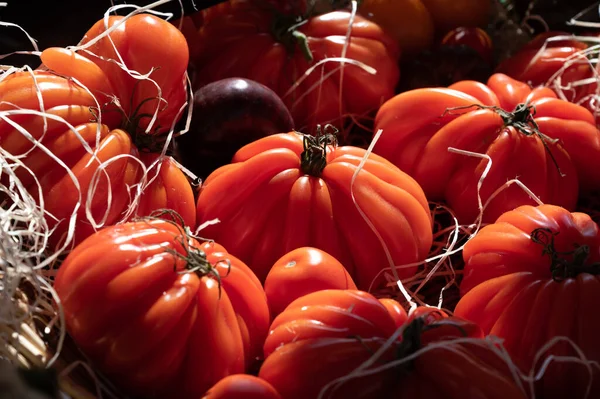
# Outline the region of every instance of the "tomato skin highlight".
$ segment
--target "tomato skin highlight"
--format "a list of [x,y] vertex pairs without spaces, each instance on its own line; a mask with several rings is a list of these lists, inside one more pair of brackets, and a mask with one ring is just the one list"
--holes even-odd
[[[456,315],[478,323],[486,334],[496,335],[504,340],[504,346],[515,362],[522,370],[539,369],[546,355],[577,356],[568,343],[560,342],[547,350],[544,356],[534,364],[535,357],[545,344],[556,337],[563,336],[572,340],[592,362],[600,360],[600,347],[597,343],[595,332],[600,326],[595,319],[589,317],[594,307],[600,304],[600,279],[597,275],[584,272],[555,281],[551,271],[553,266],[549,256],[541,252],[546,248],[531,239],[531,233],[540,228],[548,229],[547,234],[553,234],[553,248],[568,262],[573,262],[573,249],[579,246],[588,246],[589,255],[584,264],[591,265],[600,261],[600,235],[598,227],[587,214],[569,211],[553,205],[523,206],[502,215],[495,223],[484,227],[464,248],[465,272],[460,288],[462,297],[455,310]],[[546,398],[557,398],[564,397],[583,398],[589,377],[585,367],[576,363],[553,363],[548,368],[540,382],[536,384],[536,394]],[[592,397],[599,392],[600,386],[597,382],[598,374],[594,371],[594,383],[592,387]],[[550,239],[549,235],[543,239],[548,244]]]
[[294,300],[309,293],[325,289],[356,289],[356,285],[342,264],[329,254],[316,248],[308,247],[302,247],[294,250],[286,254],[275,263],[266,277],[264,285],[272,317],[276,317],[280,313]]
[[[271,267],[283,255],[297,248],[311,246],[327,252],[345,266],[359,288],[367,290],[383,268],[389,265],[380,241],[353,204],[352,195],[383,239],[396,265],[411,263],[426,258],[432,242],[432,221],[427,200],[418,184],[387,161],[372,154],[352,184],[353,176],[366,151],[355,147],[328,147],[326,154],[326,165],[319,178],[302,171],[303,135],[293,132],[272,135],[249,144],[238,151],[231,164],[219,168],[206,179],[200,193],[197,205],[198,225],[218,217],[220,223],[209,226],[203,231],[203,235],[222,243],[233,254],[249,265],[261,281],[265,279]],[[400,275],[412,275],[414,268],[397,268]],[[253,244],[258,234],[262,238],[258,245]],[[378,279],[376,284],[384,283]]]
[[[418,89],[399,94],[381,106],[376,118],[375,130],[383,129],[383,133],[375,145],[374,152],[384,157],[414,178],[422,187],[429,200],[447,202],[461,223],[473,223],[480,213],[478,201],[478,184],[489,163],[487,158],[450,152],[451,148],[484,155],[493,161],[480,190],[481,203],[485,204],[507,181],[517,178],[543,202],[552,203],[571,210],[575,208],[579,193],[589,192],[599,185],[600,133],[595,126],[593,115],[583,107],[557,99],[555,93],[546,88],[531,89],[528,85],[502,74],[496,74],[490,77],[486,85],[472,81],[461,81],[447,88],[434,88]],[[483,223],[493,222],[503,213],[521,205],[537,203],[523,190],[514,184],[499,192],[489,203],[483,215]],[[513,123],[509,125],[506,118],[514,118],[517,109],[521,118],[526,118],[531,129],[535,129],[534,122],[546,139]]]
[[[264,341],[269,323],[266,297],[248,267],[229,255],[217,244],[207,243],[202,245],[192,238],[183,236],[183,229],[174,223],[159,219],[147,219],[105,228],[84,241],[69,254],[56,275],[55,288],[63,309],[69,334],[90,360],[122,389],[130,394],[151,397],[175,396],[184,398],[201,396],[213,385],[228,375],[244,372],[248,361],[245,354],[254,354]],[[185,272],[190,266],[183,258],[191,253],[199,254],[202,250],[210,262],[228,259],[230,263],[226,268],[216,265],[214,272],[220,276],[221,285],[215,275]],[[254,309],[243,308],[251,302]]]

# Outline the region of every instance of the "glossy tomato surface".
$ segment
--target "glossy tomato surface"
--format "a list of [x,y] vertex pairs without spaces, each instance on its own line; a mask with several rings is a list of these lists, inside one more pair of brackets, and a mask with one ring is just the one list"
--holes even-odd
[[204,399],[282,399],[278,393],[269,383],[264,380],[254,376],[245,374],[235,374],[224,378],[217,383],[201,398]]
[[[294,132],[269,136],[249,144],[236,153],[232,163],[214,171],[203,184],[197,204],[198,226],[217,217],[221,222],[207,227],[201,232],[205,237],[214,239],[226,246],[230,252],[248,264],[263,282],[276,260],[294,249],[309,246],[325,251],[344,265],[359,288],[367,290],[383,268],[391,266],[386,250],[396,266],[416,262],[426,257],[432,243],[432,223],[427,200],[417,182],[377,155],[370,155],[361,171],[357,169],[366,153],[363,149],[347,146],[324,145],[316,143],[317,139]],[[412,275],[416,268],[397,268],[397,273],[402,276]]]
[[[545,88],[532,89],[527,85],[502,74],[495,74],[488,80],[487,85],[473,81],[460,81],[447,88],[418,89],[400,94],[382,106],[376,117],[376,129],[384,130],[373,151],[387,159],[417,180],[430,200],[445,200],[462,223],[473,223],[480,214],[479,193],[482,206],[489,201],[483,216],[483,222],[492,222],[504,212],[521,205],[535,203],[523,189],[516,185],[503,188],[507,181],[517,178],[539,198],[543,201],[574,209],[580,191],[592,190],[600,184],[599,166],[600,154],[599,133],[592,114],[583,107],[559,99],[552,90]],[[491,159],[491,166],[480,186],[480,181]],[[468,153],[457,153],[450,150],[459,150]]]
[[259,351],[267,331],[269,320],[266,298],[258,281],[246,265],[226,253],[222,247],[213,243],[201,244],[186,235],[183,228],[173,222],[159,219],[143,219],[138,221],[105,228],[84,241],[71,252],[62,265],[56,277],[55,286],[65,317],[68,332],[89,359],[124,391],[132,395],[150,397],[199,397],[221,379],[231,374],[242,373],[249,360],[247,356]]
[[[478,323],[486,334],[495,335],[503,339],[503,344],[517,365],[526,372],[531,369],[539,372],[547,356],[579,356],[566,341],[558,342],[542,350],[546,344],[557,337],[565,337],[571,340],[590,361],[600,360],[600,348],[596,339],[596,332],[600,327],[596,319],[589,316],[600,303],[600,284],[598,265],[600,258],[600,236],[598,227],[587,214],[570,212],[554,205],[523,206],[504,214],[494,223],[483,228],[464,248],[465,272],[460,286],[462,297],[456,308],[456,315]],[[536,387],[540,396],[546,398],[583,398],[590,379],[589,372],[584,364],[573,362],[551,362]],[[591,398],[599,392],[598,374],[592,370],[595,378]]]

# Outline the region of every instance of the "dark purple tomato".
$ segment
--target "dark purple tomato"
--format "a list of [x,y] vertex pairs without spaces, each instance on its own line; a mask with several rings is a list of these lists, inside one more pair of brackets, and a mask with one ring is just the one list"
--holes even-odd
[[229,78],[211,83],[195,91],[194,98],[193,112],[190,129],[188,132],[176,138],[176,145],[181,163],[199,177],[204,179],[217,168],[231,162],[233,155],[242,147],[258,139],[272,134],[292,131],[294,127],[292,116],[279,96],[269,88],[255,81],[241,78]]

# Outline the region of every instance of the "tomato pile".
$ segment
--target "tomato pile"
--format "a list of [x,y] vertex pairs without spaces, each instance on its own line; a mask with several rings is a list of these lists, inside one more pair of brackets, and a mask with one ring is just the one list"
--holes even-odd
[[[499,61],[486,29],[492,13],[491,2],[476,0],[323,1],[229,0],[173,22],[148,12],[101,18],[74,47],[42,49],[38,69],[11,69],[0,78],[0,153],[17,160],[14,177],[0,176],[1,184],[18,184],[44,208],[49,229],[47,252],[61,254],[57,272],[51,278],[57,312],[64,316],[65,330],[91,365],[125,397],[196,399],[438,398],[519,399],[600,398],[600,325],[593,314],[600,305],[600,234],[596,193],[600,191],[600,130],[596,104],[599,85],[595,68],[572,60],[586,58],[594,44],[566,33],[548,31]],[[420,66],[428,58],[445,59],[427,81]],[[458,67],[470,62],[481,66],[476,77]]]

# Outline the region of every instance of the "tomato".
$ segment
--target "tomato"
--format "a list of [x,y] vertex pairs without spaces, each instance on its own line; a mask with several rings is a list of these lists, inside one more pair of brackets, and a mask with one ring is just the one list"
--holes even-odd
[[[598,362],[600,358],[600,346],[596,338],[600,325],[597,318],[591,317],[600,303],[600,283],[598,263],[600,259],[600,233],[598,227],[587,214],[572,212],[553,205],[530,206],[526,205],[504,214],[494,223],[485,227],[464,246],[463,257],[465,261],[464,277],[460,286],[462,297],[455,310],[456,315],[478,323],[486,333],[503,338],[503,344],[517,365],[527,372],[534,366],[539,371],[546,356],[578,356],[569,344],[562,342],[550,348],[536,360],[536,355],[547,342],[558,336],[570,338],[583,352],[589,360]],[[583,398],[589,379],[588,370],[578,363],[552,362],[538,385],[538,396],[546,398]],[[596,369],[593,390],[589,397],[597,397],[600,393],[599,376]]]
[[[345,266],[359,288],[366,290],[382,269],[390,265],[390,258],[397,266],[425,260],[432,243],[432,221],[427,200],[418,184],[411,178],[379,156],[370,155],[362,170],[357,173],[357,167],[366,155],[365,150],[356,147],[332,145],[333,136],[327,133],[318,138],[294,132],[272,135],[258,140],[240,149],[233,158],[233,163],[217,169],[204,181],[197,204],[198,225],[217,218],[221,221],[203,229],[203,236],[214,239],[226,246],[230,252],[248,264],[263,282],[274,263],[285,254],[295,249],[310,246],[327,252]],[[398,269],[399,276],[409,276],[415,273],[416,267]],[[352,196],[373,227],[364,220],[353,201]]]
[[273,387],[266,381],[252,375],[240,374],[235,374],[224,378],[212,387],[201,399],[281,399],[281,397]]
[[271,268],[265,280],[264,287],[272,317],[277,315],[296,299],[312,292],[327,289],[356,289],[356,285],[342,264],[332,256],[325,252],[316,248],[308,247],[303,247],[294,250],[282,256]]
[[471,48],[476,51],[481,57],[484,60],[491,63],[493,58],[493,48],[492,41],[488,34],[482,29],[475,27],[459,27],[452,30],[443,37],[440,43],[443,46],[466,46]]
[[[315,398],[325,390],[324,397],[331,398],[463,398],[467,391],[477,392],[479,399],[511,398],[522,399],[526,397],[513,378],[505,361],[481,340],[483,336],[482,330],[476,325],[433,308],[417,308],[401,326],[399,331],[381,301],[364,292],[349,290],[324,290],[297,299],[274,320],[265,345],[266,358],[258,375],[275,387],[284,399]],[[368,372],[361,376],[356,372],[359,367]]]
[[135,396],[188,398],[200,396],[221,379],[231,374],[243,372],[250,359],[246,356],[260,352],[269,326],[268,305],[259,282],[246,265],[227,253],[220,245],[210,242],[201,244],[191,237],[175,222],[153,218],[146,218],[136,221],[108,227],[87,238],[68,255],[58,271],[54,287],[60,299],[68,333],[92,363],[122,389]]
[[486,27],[489,18],[491,1],[486,0],[363,0],[359,8],[360,13],[378,24],[388,32],[392,37],[398,41],[403,52],[411,55],[430,48],[433,44],[436,36],[442,36],[454,28],[463,27]]
[[404,325],[408,318],[408,315],[405,310],[396,300],[389,298],[382,298],[378,300],[385,306],[389,313],[392,317],[397,327]]
[[424,4],[421,0],[363,0],[360,5],[359,10],[361,14],[378,24],[399,43],[400,47],[405,54],[414,54],[419,52],[432,46],[435,34],[433,22],[431,15]]
[[[313,129],[316,125],[331,123],[341,127],[341,120],[349,115],[364,115],[377,109],[381,103],[392,96],[399,77],[398,61],[399,57],[398,45],[377,25],[357,15],[352,25],[352,39],[348,44],[345,39],[351,15],[348,11],[337,11],[309,18],[300,22],[296,16],[261,7],[261,3],[248,0],[232,0],[204,11],[203,24],[199,31],[196,44],[197,52],[191,56],[197,70],[198,84],[202,85],[228,77],[244,77],[266,85],[282,97],[292,114],[297,129]],[[342,64],[336,58],[344,55],[344,48],[347,44],[346,58],[365,64],[377,71],[374,75],[350,62]]]
[[483,336],[481,329],[476,325],[465,320],[448,315],[436,309],[419,307],[412,314],[404,328],[401,341],[397,349],[398,357],[401,361],[394,371],[402,377],[396,379],[396,388],[393,394],[385,397],[422,399],[439,398],[455,398],[476,397],[482,399],[527,398],[519,382],[515,380],[507,361],[498,354],[489,343],[482,340]]
[[[264,347],[265,359],[258,376],[269,382],[281,395],[283,399],[317,398],[320,391],[330,382],[349,373],[371,357],[373,351],[377,350],[395,331],[395,324],[385,307],[373,296],[365,292],[353,290],[323,290],[301,297],[290,304],[273,322]],[[353,380],[348,389],[344,388],[338,397],[355,398],[374,398],[381,394],[393,373],[388,372]],[[391,345],[377,365],[393,358],[394,349]]]
[[[596,73],[593,62],[589,61],[584,51],[590,47],[585,42],[575,38],[571,34],[563,32],[547,32],[537,36],[515,54],[504,61],[497,67],[496,71],[507,75],[535,86],[544,85],[560,91],[567,100],[584,106],[596,116],[596,123],[600,123],[596,94],[598,86],[595,82]],[[587,80],[588,83],[576,84]],[[557,39],[567,36],[563,39]]]
[[[185,86],[187,57],[174,57],[176,52],[187,54],[186,40],[177,41],[178,30],[164,21],[148,15],[137,15],[110,34],[128,67],[142,73],[148,72],[153,59],[169,56],[171,64],[160,63],[161,71],[152,74],[169,103],[159,114],[156,122],[163,127],[154,130],[156,137],[143,134],[149,120],[144,114],[150,111],[151,101],[145,101],[145,97],[156,97],[146,82],[137,82],[118,67],[105,61],[94,62],[87,51],[74,51],[62,48],[50,48],[41,53],[42,66],[32,73],[20,72],[6,77],[0,84],[0,97],[7,104],[1,108],[8,111],[16,105],[27,111],[44,111],[58,119],[49,120],[45,134],[44,118],[30,113],[12,116],[12,121],[19,124],[46,148],[34,147],[18,128],[6,121],[0,121],[0,142],[5,150],[15,156],[23,156],[23,163],[33,174],[21,167],[17,172],[26,187],[37,199],[39,189],[34,177],[39,181],[50,228],[55,228],[50,244],[55,246],[64,241],[74,212],[79,207],[73,220],[75,245],[94,232],[97,227],[110,225],[134,216],[144,216],[156,209],[169,208],[180,214],[186,224],[193,224],[195,219],[195,204],[193,192],[186,176],[181,172],[172,158],[161,153],[165,139],[161,134],[178,120],[174,110],[180,111],[185,104]],[[105,37],[91,47],[106,46],[101,56],[109,56]],[[155,47],[143,42],[149,38],[153,39]],[[124,48],[131,44],[135,45],[136,51]],[[125,108],[120,112],[114,107],[119,104]],[[44,104],[39,102],[38,89]],[[88,32],[86,41],[94,35]]]
[[[462,223],[473,223],[479,214],[477,193],[479,181],[489,160],[450,152],[450,148],[485,154],[491,158],[492,166],[481,186],[482,205],[509,180],[517,178],[543,201],[574,210],[579,191],[590,192],[600,185],[599,165],[600,157],[599,133],[591,113],[583,107],[557,99],[555,93],[546,88],[531,89],[528,85],[501,74],[495,74],[484,84],[472,81],[460,81],[447,88],[418,89],[399,94],[382,106],[376,117],[375,130],[383,129],[383,133],[376,144],[374,152],[384,157],[409,174],[421,185],[429,200],[437,201],[445,200]],[[512,185],[502,191],[490,202],[483,215],[483,223],[491,222],[504,212],[525,204],[536,204],[518,185]]]

